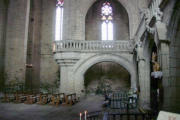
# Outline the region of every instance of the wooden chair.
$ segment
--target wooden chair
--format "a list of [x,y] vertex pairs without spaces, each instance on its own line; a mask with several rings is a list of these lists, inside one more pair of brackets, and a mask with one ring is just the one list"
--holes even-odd
[[70,105],[71,106],[77,102],[76,93],[74,93],[72,94],[66,95],[66,97],[65,101],[66,105]]
[[37,103],[37,104],[41,104],[42,105],[46,104],[50,102],[50,99],[48,94],[40,94],[39,99]]
[[60,101],[61,103],[65,103],[65,94],[64,93],[60,93],[59,96],[60,97]]
[[17,103],[24,103],[22,102],[26,101],[27,97],[27,95],[22,93],[16,92],[14,95],[15,99],[14,102]]
[[14,98],[12,87],[8,85],[8,86],[5,87],[3,91],[4,95],[2,99],[2,102],[10,102],[14,101],[15,97]]
[[53,94],[51,97],[51,98],[50,102],[51,100],[50,104],[53,105],[59,106],[57,105],[61,104],[65,102],[65,94],[64,93],[60,93],[58,94]]
[[28,104],[32,104],[36,103],[37,98],[36,95],[27,95],[27,98],[25,102],[23,103]]
[[56,94],[53,94],[50,98],[50,103],[48,104],[52,105],[55,105],[56,101]]
[[2,102],[10,102],[10,99],[7,93],[4,93],[4,96]]

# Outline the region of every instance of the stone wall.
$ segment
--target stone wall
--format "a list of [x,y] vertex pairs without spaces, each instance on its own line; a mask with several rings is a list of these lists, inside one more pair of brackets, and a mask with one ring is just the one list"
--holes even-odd
[[7,23],[6,32],[6,43],[5,48],[6,46],[5,53],[5,68],[6,82],[11,81],[17,81],[24,82],[25,80],[25,71],[26,57],[27,41],[27,37],[29,20],[29,16],[30,0],[9,0],[8,11]]
[[[169,84],[165,90],[166,99],[164,104],[166,105],[165,108],[166,109],[176,112],[180,112],[180,98],[179,94],[180,88],[180,53],[179,55],[180,49],[180,1],[177,0],[174,7],[171,12],[169,20],[169,24],[168,25],[170,29],[168,32],[168,36],[171,42],[170,45],[170,71]],[[173,1],[172,1],[168,4],[172,6],[171,4],[175,2]]]
[[[59,72],[57,63],[54,60],[52,50],[52,44],[54,39],[55,33],[55,20],[56,0],[39,0],[31,1],[31,5],[29,0],[28,1],[24,0],[19,0],[17,1],[9,0],[7,28],[0,27],[4,30],[1,33],[1,41],[6,37],[6,47],[5,42],[1,42],[0,42],[2,46],[6,49],[6,55],[5,53],[6,63],[5,73],[7,79],[6,82],[10,81],[14,81],[25,82],[26,78],[26,85],[37,88],[39,87],[40,83],[49,83],[53,84],[58,78]],[[0,11],[2,12],[1,16],[3,17],[1,22],[6,22],[2,20],[5,19],[5,11]],[[1,55],[0,53],[1,60],[3,60],[3,47],[0,48]],[[34,66],[31,68],[26,68],[26,64],[31,64]],[[6,35],[4,38],[2,35],[4,34],[5,28],[7,29]],[[5,26],[6,24],[1,23]],[[0,63],[3,65],[3,62]],[[3,10],[3,5],[2,8]],[[31,10],[30,7],[31,6]]]
[[38,90],[40,85],[40,53],[41,33],[42,15],[42,2],[41,0],[37,0],[33,1],[33,0],[31,2],[30,15],[29,20],[30,18],[29,25],[28,34],[27,51],[27,58],[26,60],[27,64],[32,64],[32,67],[26,67],[26,83],[27,87],[31,88],[36,89]]
[[40,56],[41,60],[40,69],[40,82],[43,83],[48,83],[52,84],[59,79],[60,76],[58,76],[59,74],[59,66],[55,61],[53,57],[52,48],[52,44],[55,38],[55,22],[56,4],[56,0],[43,0],[42,3],[42,17],[41,34],[41,49]]
[[[32,10],[30,14],[30,0],[19,0],[15,1],[13,0],[9,0],[8,13],[7,14],[7,20],[1,20],[1,25],[2,25],[0,33],[1,36],[0,41],[1,39],[0,45],[4,46],[5,56],[4,58],[6,62],[3,64],[3,61],[1,63],[1,71],[2,69],[2,65],[6,65],[5,66],[5,74],[7,78],[7,82],[9,81],[16,80],[24,82],[25,80],[26,68],[26,64],[32,63],[34,61],[33,65],[38,66],[34,73],[36,76],[34,81],[48,82],[50,83],[53,81],[57,80],[58,74],[57,75],[58,70],[58,66],[53,58],[52,49],[52,43],[54,39],[55,21],[55,16],[56,0],[38,0],[43,2],[40,4],[39,9],[42,8],[42,11],[35,10],[37,11]],[[77,1],[73,0],[71,1],[65,1],[64,8],[64,18],[63,31],[64,39],[74,39],[85,40],[85,17],[89,8],[96,1],[82,0]],[[132,5],[137,5],[137,1],[129,2],[119,0],[122,4],[122,6],[126,9],[128,13],[131,20],[136,20],[130,26],[129,28],[126,27],[126,29],[132,28],[132,30],[126,33],[126,37],[132,36],[133,31],[137,28],[138,19],[137,18],[138,15],[133,15],[129,13],[138,13],[137,9]],[[27,49],[29,49],[27,43],[33,41],[27,41],[30,39],[34,40],[35,43],[32,43],[31,47],[38,48],[34,52],[34,57],[28,52],[27,54]],[[1,4],[1,15],[2,19],[6,18],[5,14],[6,10],[4,8],[3,4]],[[2,59],[3,60],[3,47],[0,47],[0,55]],[[2,42],[2,37],[6,38],[6,46],[4,41]],[[41,23],[40,28],[38,24],[34,24],[35,21]],[[37,17],[35,16],[36,12],[37,12]],[[4,24],[5,21],[8,24]],[[34,76],[31,73],[30,76]],[[42,18],[37,18],[39,16]],[[37,70],[40,68],[40,71]],[[4,0],[7,2],[8,0]],[[34,15],[31,14],[33,12]],[[3,37],[3,33],[5,36]],[[35,42],[39,41],[39,43]],[[3,0],[0,1],[3,2]],[[126,17],[127,20],[127,14]]]
[[[68,1],[68,0],[64,2],[64,16],[63,33],[63,39],[68,40],[68,39],[72,40],[73,39],[80,40],[84,40],[85,38],[85,18],[89,9],[96,1],[97,0],[88,1],[90,0],[74,0]],[[129,20],[129,35],[130,39],[133,39],[139,23],[139,13],[138,4],[137,0],[128,1],[122,0],[118,0],[115,2],[118,2],[122,4],[122,5],[126,10],[128,14]]]
[[30,86],[34,88],[39,88],[39,86],[47,85],[56,83],[56,82],[59,78],[59,72],[58,68],[59,68],[53,57],[52,49],[52,45],[55,37],[55,26],[56,0],[35,0],[35,1],[31,3],[31,10],[29,28],[28,44],[27,63],[29,64],[33,64],[33,68],[27,68],[26,71],[26,78],[27,86]]
[[8,3],[6,2],[5,4],[4,0],[0,0],[0,88],[2,88],[2,86],[4,83],[4,66],[5,50],[5,39],[6,29],[7,13],[7,9]]
[[[112,14],[113,19],[112,24],[113,22],[113,39],[116,40],[128,40],[129,38],[129,22],[128,15],[126,11],[122,5],[118,2],[116,1],[112,1],[114,2],[111,2],[110,1],[113,12],[113,16]],[[85,39],[88,40],[101,40],[101,26],[102,22],[101,17],[101,8],[104,1],[102,1],[94,3],[88,11],[87,16],[86,14],[85,35]]]

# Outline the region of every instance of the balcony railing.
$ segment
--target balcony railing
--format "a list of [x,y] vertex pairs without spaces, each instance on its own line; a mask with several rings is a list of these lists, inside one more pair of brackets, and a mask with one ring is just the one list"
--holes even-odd
[[131,52],[133,49],[134,48],[133,41],[129,40],[124,40],[108,41],[100,41],[96,40],[92,41],[78,40],[61,40],[59,41],[55,41],[53,45],[53,52],[66,52],[70,51],[69,52],[73,51],[82,52],[118,52],[122,51],[127,52]]

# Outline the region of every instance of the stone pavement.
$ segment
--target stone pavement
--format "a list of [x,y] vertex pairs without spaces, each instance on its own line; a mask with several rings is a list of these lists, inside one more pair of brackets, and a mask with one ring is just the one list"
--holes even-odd
[[25,104],[5,103],[0,103],[0,120],[79,120],[79,113],[85,111],[83,110],[87,110],[89,112],[97,111],[102,110],[102,105],[104,98],[103,96],[89,95],[89,96],[82,98],[80,102],[72,106],[63,106],[61,105],[57,107],[49,105],[39,105],[35,104],[29,105]]

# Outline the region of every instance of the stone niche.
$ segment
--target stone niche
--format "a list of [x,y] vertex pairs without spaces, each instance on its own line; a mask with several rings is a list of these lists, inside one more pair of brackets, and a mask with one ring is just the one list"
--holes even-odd
[[128,71],[120,65],[116,63],[110,62],[102,62],[94,65],[86,71],[85,75],[85,79],[84,86],[85,84],[86,93],[91,93],[102,94],[106,91],[110,92],[113,91],[125,90],[130,89],[130,75]]
[[[114,40],[129,40],[129,20],[128,15],[124,7],[116,0],[114,0],[110,1],[110,2],[113,12],[113,36]],[[93,4],[88,11],[86,16],[85,27],[85,39],[88,40],[101,40],[101,26],[102,22],[101,17],[101,10],[102,4],[106,1],[104,0],[100,0],[102,1],[98,1]]]

